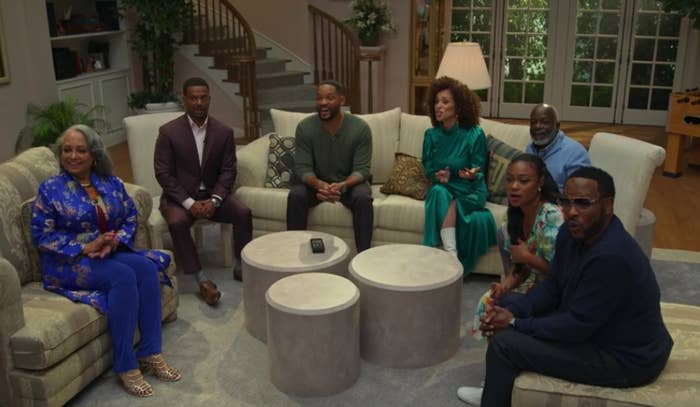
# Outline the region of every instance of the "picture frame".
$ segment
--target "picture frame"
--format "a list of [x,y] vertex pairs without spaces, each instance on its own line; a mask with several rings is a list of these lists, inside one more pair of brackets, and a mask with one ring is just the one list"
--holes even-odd
[[2,14],[2,10],[0,10],[0,84],[6,84],[10,82],[9,64],[8,61],[6,44],[5,40],[3,20]]
[[104,53],[88,53],[88,62],[89,60],[93,71],[98,71],[102,70],[107,69]]

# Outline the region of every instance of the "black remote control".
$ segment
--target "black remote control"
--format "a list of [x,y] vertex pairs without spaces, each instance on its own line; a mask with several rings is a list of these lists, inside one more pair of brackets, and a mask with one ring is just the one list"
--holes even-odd
[[325,247],[322,239],[320,238],[311,238],[310,241],[311,249],[313,253],[324,253],[325,251]]

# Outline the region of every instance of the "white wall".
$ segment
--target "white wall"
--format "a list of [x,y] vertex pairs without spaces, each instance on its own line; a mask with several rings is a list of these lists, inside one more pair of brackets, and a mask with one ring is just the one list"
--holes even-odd
[[19,132],[26,124],[26,113],[28,102],[43,105],[58,100],[54,75],[46,12],[45,0],[0,0],[0,12],[2,16],[2,30],[4,35],[10,79],[9,84],[0,84],[0,122],[2,126],[0,133],[0,162],[14,156],[14,148]]

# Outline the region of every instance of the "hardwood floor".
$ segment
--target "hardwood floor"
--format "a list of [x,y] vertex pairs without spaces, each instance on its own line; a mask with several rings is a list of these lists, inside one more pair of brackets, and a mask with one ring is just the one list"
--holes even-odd
[[[700,191],[700,170],[683,166],[683,176],[676,178],[669,178],[662,175],[662,166],[656,170],[650,185],[645,206],[654,213],[657,219],[653,246],[657,248],[700,251],[700,238],[694,234],[700,232],[700,199],[697,195]],[[598,132],[607,132],[619,134],[643,140],[664,147],[666,143],[666,135],[664,127],[652,126],[616,125],[576,122],[562,122],[561,129],[588,148],[592,136]],[[115,173],[125,181],[133,181],[127,143],[121,143],[108,149],[115,164]],[[510,119],[498,119],[505,122],[519,124],[528,124],[528,120]]]

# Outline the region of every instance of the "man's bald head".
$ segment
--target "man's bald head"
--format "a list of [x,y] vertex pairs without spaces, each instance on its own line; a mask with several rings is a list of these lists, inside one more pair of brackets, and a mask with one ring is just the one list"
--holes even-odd
[[543,147],[549,144],[557,134],[559,130],[559,126],[558,113],[555,107],[547,104],[542,103],[535,106],[532,110],[530,116],[530,133],[533,144],[537,147]]

